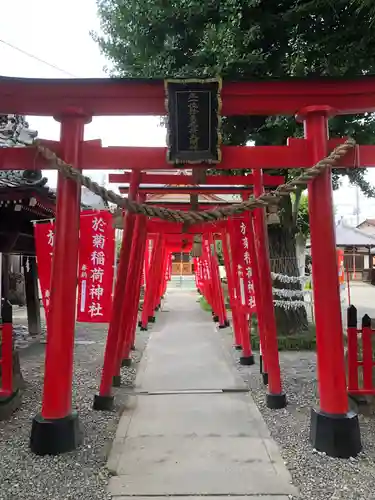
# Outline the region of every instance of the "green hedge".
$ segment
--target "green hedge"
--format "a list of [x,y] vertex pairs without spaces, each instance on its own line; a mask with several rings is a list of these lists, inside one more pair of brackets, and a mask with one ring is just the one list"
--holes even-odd
[[211,306],[209,304],[203,296],[202,295],[199,299],[200,305],[203,310],[207,312],[211,312],[212,310]]
[[[316,344],[315,327],[310,324],[309,330],[296,335],[287,336],[281,335],[278,336],[278,347],[279,351],[312,351],[316,349]],[[252,318],[252,329],[251,344],[253,350],[259,350],[259,338],[257,332],[257,320],[255,314]],[[198,300],[202,309],[207,312],[211,312],[212,311],[211,307],[202,295]]]
[[[315,350],[316,346],[316,338],[314,333],[310,332],[303,332],[299,335],[289,336],[278,336],[278,347],[279,351],[300,351],[304,350],[306,351]],[[259,350],[259,337],[256,335],[252,335],[251,342],[253,350]]]
[[[298,334],[294,335],[286,335],[278,334],[278,345],[279,351],[291,351],[306,350],[308,351],[316,349],[316,334],[314,325],[310,324],[308,331],[303,331]],[[258,326],[257,319],[255,315],[253,315],[251,320],[252,324],[252,335],[251,342],[253,350],[259,350],[259,345]]]

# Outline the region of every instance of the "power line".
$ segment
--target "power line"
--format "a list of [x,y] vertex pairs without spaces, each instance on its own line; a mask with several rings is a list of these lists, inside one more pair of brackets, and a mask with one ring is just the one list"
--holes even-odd
[[72,77],[77,78],[77,76],[67,71],[36,56],[27,52],[20,48],[4,40],[0,39],[0,43],[2,43],[7,46],[25,55],[54,69]]

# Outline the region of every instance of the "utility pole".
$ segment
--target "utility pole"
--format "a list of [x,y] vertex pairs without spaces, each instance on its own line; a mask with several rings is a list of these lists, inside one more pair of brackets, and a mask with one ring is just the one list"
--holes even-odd
[[359,188],[360,187],[356,186],[356,221],[356,227],[359,225],[360,221],[360,201],[359,192]]

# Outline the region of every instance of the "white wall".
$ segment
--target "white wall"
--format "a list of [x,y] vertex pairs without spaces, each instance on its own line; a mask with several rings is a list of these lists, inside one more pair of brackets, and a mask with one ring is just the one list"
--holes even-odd
[[364,255],[364,269],[369,269],[370,266],[369,255]]

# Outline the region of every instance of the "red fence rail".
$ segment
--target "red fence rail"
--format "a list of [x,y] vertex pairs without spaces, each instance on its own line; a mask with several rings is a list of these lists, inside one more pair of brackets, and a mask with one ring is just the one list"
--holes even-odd
[[374,360],[372,340],[375,331],[371,326],[371,319],[367,314],[363,316],[361,323],[362,327],[359,329],[357,326],[357,310],[352,304],[347,311],[347,335],[348,357],[348,393],[352,395],[375,395],[375,388],[373,382],[373,370],[375,365]]
[[5,300],[2,305],[2,318],[3,322],[0,327],[1,341],[1,356],[0,360],[1,374],[1,378],[0,397],[8,397],[12,395],[13,391],[13,336],[12,313],[12,307],[10,303]]

